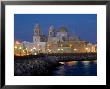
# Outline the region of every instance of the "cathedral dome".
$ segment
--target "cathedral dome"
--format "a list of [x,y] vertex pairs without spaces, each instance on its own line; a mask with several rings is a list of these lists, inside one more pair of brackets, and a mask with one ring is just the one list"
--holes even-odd
[[67,32],[67,28],[63,27],[60,27],[58,31],[59,32]]

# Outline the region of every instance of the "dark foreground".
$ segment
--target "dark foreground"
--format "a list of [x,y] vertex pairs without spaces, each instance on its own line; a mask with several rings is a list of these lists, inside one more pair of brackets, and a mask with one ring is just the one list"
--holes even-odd
[[[21,57],[15,57],[14,64],[14,75],[17,76],[96,76],[97,74],[97,65],[95,56],[93,60],[92,58],[90,59],[82,59],[78,60],[77,58],[77,60],[69,59],[73,56],[69,55],[71,56],[63,56],[58,58],[62,58],[63,64],[60,62],[62,60],[57,58],[59,57],[55,56],[48,56],[40,55],[36,57],[31,56]],[[94,57],[94,54],[93,55]]]
[[51,72],[53,69],[54,68],[60,64],[53,61],[50,61],[44,60],[40,58],[35,58],[37,59],[32,58],[34,59],[18,59],[14,61],[14,75],[17,76],[43,76],[43,75],[47,76],[51,75]]

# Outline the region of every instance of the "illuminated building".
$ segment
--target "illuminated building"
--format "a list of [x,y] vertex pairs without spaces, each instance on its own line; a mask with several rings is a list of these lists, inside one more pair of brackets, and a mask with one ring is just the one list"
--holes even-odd
[[41,29],[39,24],[36,24],[34,28],[33,38],[33,42],[29,42],[25,41],[21,42],[16,41],[15,44],[14,50],[16,55],[21,55],[19,56],[32,54],[37,55],[39,53],[82,53],[97,52],[97,48],[96,44],[89,43],[85,41],[79,39],[79,37],[74,34],[74,33],[70,35],[68,31],[70,31],[65,27],[63,26],[58,29],[55,29],[53,25],[52,25],[47,29],[48,33],[48,36],[41,34]]

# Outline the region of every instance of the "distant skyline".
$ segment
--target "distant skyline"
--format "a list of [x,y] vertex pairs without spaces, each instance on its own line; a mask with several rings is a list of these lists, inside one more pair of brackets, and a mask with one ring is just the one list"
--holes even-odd
[[87,41],[93,43],[97,43],[97,15],[95,14],[15,14],[14,17],[14,36],[15,40],[27,41],[32,42],[33,38],[33,34],[35,25],[38,24],[40,25],[42,34],[46,35],[48,34],[48,30],[49,26],[53,25],[55,29],[57,29],[61,27],[61,26],[65,26],[67,29],[69,33],[74,33],[82,40]]

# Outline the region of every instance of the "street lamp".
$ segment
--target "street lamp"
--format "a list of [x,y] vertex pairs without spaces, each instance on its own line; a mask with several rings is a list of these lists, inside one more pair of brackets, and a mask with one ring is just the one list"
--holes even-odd
[[60,50],[59,48],[58,51]]
[[17,46],[13,47],[16,49],[17,49]]
[[88,52],[88,48],[86,46],[85,51],[86,49],[86,54]]
[[62,48],[61,50],[63,50]]
[[75,53],[77,50],[75,47],[74,49]]
[[20,53],[20,57],[21,55],[21,51],[22,47],[21,46],[19,47]]
[[33,47],[34,52],[35,54],[36,49],[37,48]]
[[70,44],[70,49],[72,46],[72,44]]
[[52,50],[49,50],[49,54],[51,51]]
[[72,48],[71,50],[72,46],[72,44],[68,45],[70,46],[70,50],[72,53]]
[[15,56],[16,54],[17,46],[15,46],[14,48]]
[[25,50],[23,50],[23,57],[25,54]]
[[49,54],[49,50],[51,49],[47,49],[47,50]]
[[37,55],[36,51],[34,54],[35,55]]
[[61,49],[61,50],[63,54],[63,49]]
[[31,53],[33,50],[34,49],[31,49]]
[[33,47],[34,50],[37,48]]
[[26,55],[28,55],[28,49],[26,47]]
[[61,43],[61,48],[63,46]]
[[57,49],[58,51],[59,54],[60,49]]

